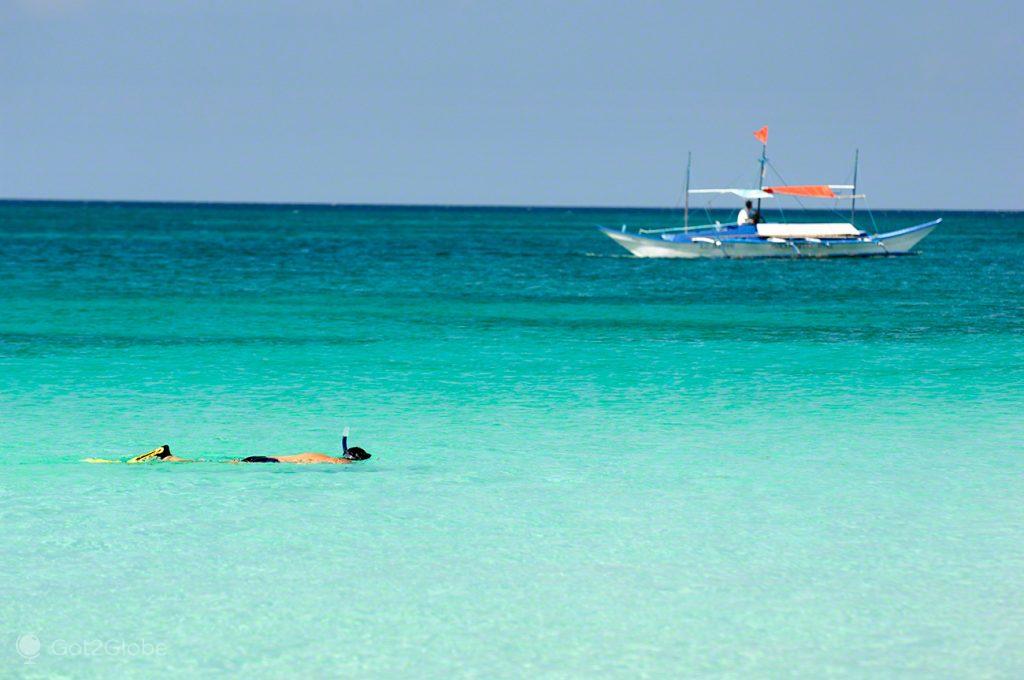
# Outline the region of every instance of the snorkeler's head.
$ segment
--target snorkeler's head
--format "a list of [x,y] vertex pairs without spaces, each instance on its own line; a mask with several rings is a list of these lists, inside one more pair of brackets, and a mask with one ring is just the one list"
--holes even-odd
[[343,453],[342,457],[351,460],[359,461],[368,459],[372,456],[360,447],[350,447]]

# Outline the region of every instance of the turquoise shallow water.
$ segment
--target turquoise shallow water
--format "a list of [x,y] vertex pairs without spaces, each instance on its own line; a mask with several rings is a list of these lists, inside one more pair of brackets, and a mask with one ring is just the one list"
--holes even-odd
[[[1024,672],[1024,419],[1024,214],[950,213],[914,257],[831,261],[682,262],[632,259],[593,229],[594,224],[652,226],[674,218],[660,211],[6,203],[0,205],[0,465],[2,674],[180,678],[195,675],[403,677],[736,676],[1018,676]],[[336,449],[343,425],[376,457],[356,467],[109,466],[78,463],[86,455],[128,456],[167,442],[178,454],[218,460],[249,454]],[[876,213],[881,227],[910,226],[934,214]],[[39,639],[39,657],[26,665],[15,640],[30,633]],[[160,643],[160,653],[105,644]]]

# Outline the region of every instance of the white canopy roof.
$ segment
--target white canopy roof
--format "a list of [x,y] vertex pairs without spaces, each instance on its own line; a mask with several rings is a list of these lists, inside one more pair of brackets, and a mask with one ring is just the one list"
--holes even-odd
[[762,190],[754,189],[724,188],[726,189],[698,189],[688,190],[692,194],[732,194],[744,199],[759,199],[772,198],[773,194]]

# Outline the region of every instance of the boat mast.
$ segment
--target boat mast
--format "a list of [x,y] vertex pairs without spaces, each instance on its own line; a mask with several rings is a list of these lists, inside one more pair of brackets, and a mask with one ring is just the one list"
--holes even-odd
[[[760,159],[760,167],[758,189],[763,190],[765,174],[766,155],[767,139],[767,134],[765,140],[762,144],[762,155]],[[756,213],[760,216],[761,204],[761,198],[759,197],[757,201],[757,206]]]
[[851,224],[855,224],[855,212],[857,188],[857,177],[859,161],[859,149],[856,149],[855,154],[855,162],[853,176],[853,188],[851,202]]
[[686,175],[684,207],[684,230],[688,230],[689,199],[690,179],[690,175],[692,152],[688,152],[688,157]]

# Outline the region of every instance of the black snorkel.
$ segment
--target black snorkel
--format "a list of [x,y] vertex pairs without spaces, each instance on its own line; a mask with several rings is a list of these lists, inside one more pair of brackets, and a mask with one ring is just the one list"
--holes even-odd
[[359,447],[355,447],[349,448],[347,443],[349,428],[345,427],[343,431],[342,442],[342,453],[341,457],[350,460],[357,461],[366,460],[372,456],[363,449]]

